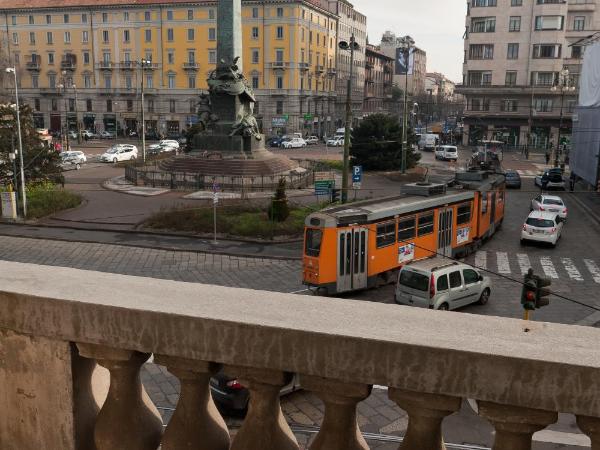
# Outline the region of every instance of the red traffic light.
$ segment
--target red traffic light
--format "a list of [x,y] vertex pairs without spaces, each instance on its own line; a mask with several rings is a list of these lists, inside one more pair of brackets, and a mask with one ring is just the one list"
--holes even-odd
[[534,291],[527,291],[526,296],[527,301],[531,302],[535,302],[536,298],[536,295]]

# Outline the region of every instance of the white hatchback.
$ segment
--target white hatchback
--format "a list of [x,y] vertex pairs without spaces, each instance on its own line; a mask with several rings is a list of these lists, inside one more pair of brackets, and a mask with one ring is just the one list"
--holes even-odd
[[557,213],[562,219],[566,219],[568,211],[567,207],[561,198],[557,196],[547,195],[543,194],[538,196],[531,201],[531,211],[545,211],[553,213]]
[[547,243],[551,244],[554,248],[561,236],[564,221],[557,212],[532,211],[524,223],[521,234],[521,244],[523,244],[527,241],[533,241]]
[[180,145],[178,141],[169,139],[167,140],[161,140],[159,143],[160,146],[164,148],[169,147],[171,147],[175,149],[179,149],[180,147]]
[[112,147],[100,156],[100,162],[110,162],[115,163],[123,161],[131,161],[135,160],[138,156],[138,151],[136,146],[127,144],[121,144]]
[[301,138],[295,137],[287,141],[283,142],[282,147],[283,148],[287,149],[294,148],[302,148],[307,146],[307,143]]

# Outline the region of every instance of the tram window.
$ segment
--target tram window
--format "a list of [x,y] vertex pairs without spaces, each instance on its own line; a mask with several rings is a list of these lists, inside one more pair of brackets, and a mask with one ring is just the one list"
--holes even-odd
[[409,218],[401,219],[398,224],[398,241],[401,242],[415,238],[416,230],[416,217],[411,217]]
[[345,271],[345,233],[340,236],[339,247],[339,275],[342,276],[344,275]]
[[377,225],[377,238],[376,240],[377,244],[377,248],[380,248],[394,244],[396,242],[395,233],[395,222],[389,222],[383,224]]
[[488,209],[488,194],[485,192],[483,192],[481,198],[481,210],[482,214],[486,214]]
[[429,213],[431,214],[420,215],[418,221],[418,236],[421,236],[432,233],[434,229],[434,217],[433,213]]
[[322,240],[323,233],[322,230],[316,229],[307,229],[306,233],[305,248],[305,255],[313,257],[317,257],[320,255],[320,251]]
[[471,207],[470,203],[468,204],[464,204],[459,206],[457,210],[457,224],[459,225],[469,223],[471,219]]
[[366,232],[362,230],[361,235],[361,265],[360,272],[363,273],[365,272],[366,246]]

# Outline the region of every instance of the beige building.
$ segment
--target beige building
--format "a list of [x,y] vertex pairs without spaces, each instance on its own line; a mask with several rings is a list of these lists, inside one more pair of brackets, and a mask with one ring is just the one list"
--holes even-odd
[[[395,67],[394,84],[404,90],[406,82],[408,86],[407,92],[411,95],[418,95],[424,92],[427,72],[427,56],[425,51],[415,46],[412,50],[413,54],[412,59],[412,70],[408,76],[407,81],[404,74],[399,74]],[[396,35],[390,31],[386,31],[382,37],[380,47],[382,53],[389,57],[396,59],[397,51],[401,46],[399,41],[401,37]]]
[[561,112],[564,118],[560,135],[568,138],[571,132],[571,112],[576,103],[576,92],[566,89],[577,85],[581,67],[583,47],[576,44],[580,39],[591,34],[600,27],[600,16],[596,11],[598,1],[580,0],[559,1],[551,0],[471,0],[468,4],[464,45],[463,83],[458,90],[466,99],[464,144],[473,144],[482,139],[500,139],[514,146],[529,144],[540,148],[557,145]]
[[386,56],[375,46],[367,44],[366,52],[363,115],[366,116],[377,113],[391,113],[395,112],[392,100],[392,89],[394,66],[394,59]]

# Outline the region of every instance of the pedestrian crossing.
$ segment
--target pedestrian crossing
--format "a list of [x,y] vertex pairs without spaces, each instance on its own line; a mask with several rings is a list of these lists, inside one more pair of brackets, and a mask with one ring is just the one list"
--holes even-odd
[[523,178],[529,179],[529,178],[533,179],[537,176],[539,175],[540,171],[538,170],[516,170],[522,179]]
[[591,259],[576,260],[569,257],[556,257],[544,256],[536,257],[523,253],[514,254],[501,251],[479,251],[468,257],[464,261],[478,268],[506,276],[515,276],[519,277],[527,273],[530,268],[537,274],[545,276],[553,280],[566,279],[576,282],[592,282],[600,285],[600,263]]

